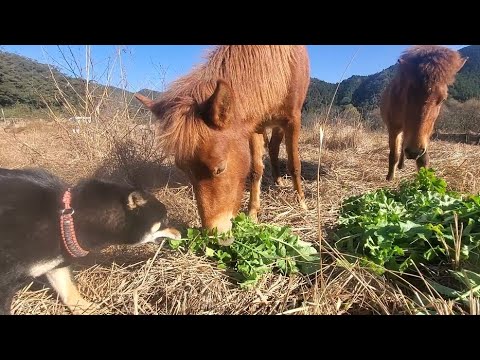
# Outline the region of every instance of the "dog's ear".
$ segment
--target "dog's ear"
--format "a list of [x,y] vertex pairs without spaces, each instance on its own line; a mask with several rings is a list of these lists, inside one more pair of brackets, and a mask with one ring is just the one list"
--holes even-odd
[[138,191],[134,191],[128,195],[127,203],[128,209],[132,210],[138,207],[144,206],[147,202],[147,201],[142,193]]

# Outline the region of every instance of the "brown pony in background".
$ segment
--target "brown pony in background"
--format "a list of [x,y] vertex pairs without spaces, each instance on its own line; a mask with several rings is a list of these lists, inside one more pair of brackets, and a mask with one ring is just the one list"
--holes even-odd
[[281,183],[278,160],[279,148],[284,136],[288,157],[288,168],[302,208],[306,208],[301,181],[301,166],[298,148],[298,142],[301,125],[301,111],[310,81],[308,53],[305,46],[253,46],[229,45],[216,47],[208,56],[207,62],[197,67],[189,74],[177,80],[155,102],[137,93],[136,97],[158,118],[159,146],[168,154],[175,155],[175,164],[188,175],[193,185],[202,225],[209,229],[217,228],[220,233],[231,229],[231,220],[239,210],[248,174],[252,169],[252,178],[249,208],[249,215],[256,220],[260,205],[260,186],[263,173],[264,129],[273,127],[269,148],[273,175],[277,184]]
[[389,155],[389,170],[386,179],[391,181],[394,177],[397,165],[399,169],[403,169],[405,156],[409,159],[416,159],[417,169],[429,166],[429,158],[427,150],[430,138],[442,104],[448,94],[448,86],[454,84],[455,76],[464,65],[468,58],[462,58],[458,52],[441,46],[413,46],[402,54],[398,61],[398,69],[395,76],[383,92],[380,105],[381,115],[388,129],[390,154]]

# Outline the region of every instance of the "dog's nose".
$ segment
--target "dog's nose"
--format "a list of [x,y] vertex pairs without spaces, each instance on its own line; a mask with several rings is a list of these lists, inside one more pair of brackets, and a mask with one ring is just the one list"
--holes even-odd
[[423,148],[422,148],[409,147],[405,148],[405,154],[408,160],[409,159],[416,159],[421,156],[425,153],[425,149]]

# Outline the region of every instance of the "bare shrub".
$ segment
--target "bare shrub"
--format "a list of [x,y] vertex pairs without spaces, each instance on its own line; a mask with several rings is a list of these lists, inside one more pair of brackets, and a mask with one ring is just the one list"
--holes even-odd
[[325,132],[324,146],[328,150],[337,150],[356,149],[361,146],[364,140],[364,127],[361,120],[361,115],[359,111],[352,106],[344,109],[335,111],[331,121],[326,123],[323,117],[311,115],[307,117],[308,121],[305,122],[301,136],[301,142],[318,146],[319,142],[319,131],[322,126]]
[[447,100],[442,109],[436,124],[436,130],[444,132],[466,132],[470,131],[475,132],[480,132],[480,99],[471,99],[463,103],[457,101],[453,99]]

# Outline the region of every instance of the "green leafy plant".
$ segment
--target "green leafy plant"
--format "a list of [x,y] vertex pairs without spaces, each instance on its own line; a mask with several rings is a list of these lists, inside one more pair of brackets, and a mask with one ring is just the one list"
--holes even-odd
[[[381,274],[387,269],[403,272],[410,270],[417,264],[438,264],[456,259],[463,262],[467,261],[478,264],[480,240],[480,196],[464,196],[452,191],[447,191],[447,183],[436,176],[434,170],[422,168],[414,180],[401,182],[398,190],[382,189],[346,199],[342,205],[338,223],[336,247],[343,251],[360,255],[364,261]],[[454,232],[456,218],[463,227],[461,234]]]
[[[219,267],[224,269],[229,268],[235,270],[237,274],[237,279],[241,287],[246,287],[255,285],[262,275],[276,269],[285,275],[299,272],[308,275],[313,273],[319,269],[319,255],[317,250],[309,243],[301,241],[297,235],[293,234],[288,226],[281,227],[269,224],[255,224],[246,214],[241,213],[233,221],[232,232],[225,234],[208,234],[207,231],[192,228],[188,229],[186,239],[174,240],[169,240],[170,247],[174,249],[182,248],[187,249],[197,254],[203,254],[217,261]],[[234,242],[229,246],[221,246],[218,241],[228,237],[234,237]]]
[[440,294],[450,298],[454,298],[454,300],[463,302],[468,303],[469,298],[468,298],[470,294],[477,297],[480,297],[480,275],[474,272],[468,270],[456,271],[450,271],[451,275],[458,281],[463,285],[463,287],[466,291],[461,291],[455,290],[449,287],[442,285],[437,282],[431,280],[427,280],[433,288]]

